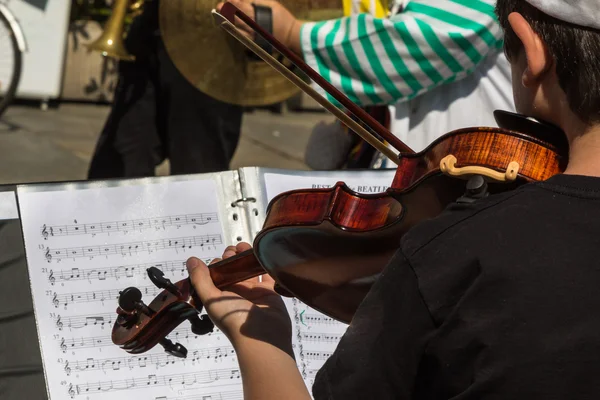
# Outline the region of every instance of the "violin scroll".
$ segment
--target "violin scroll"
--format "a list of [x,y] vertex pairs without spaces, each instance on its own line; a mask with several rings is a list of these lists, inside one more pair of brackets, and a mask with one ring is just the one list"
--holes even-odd
[[[155,267],[147,268],[148,277],[158,288],[163,289],[150,304],[146,305],[142,300],[142,294],[139,289],[131,287],[124,290],[120,293],[119,301],[118,316],[112,331],[112,342],[132,354],[139,354],[149,350],[158,344],[162,345],[167,353],[179,357],[185,358],[188,350],[181,344],[170,341],[166,336],[183,322],[190,321],[190,330],[195,335],[204,335],[213,332],[214,325],[207,315],[198,316],[203,308],[203,304],[197,295],[189,278],[174,283],[164,276],[164,272]],[[216,286],[221,288],[266,273],[256,259],[253,252],[249,250],[210,266],[210,274]]]
[[142,292],[133,286],[120,292],[118,314],[112,336],[113,342],[130,353],[135,354],[147,351],[158,344],[162,345],[167,354],[182,358],[187,357],[187,349],[179,343],[174,343],[165,336],[187,319],[191,324],[191,331],[196,335],[204,335],[213,331],[214,325],[210,319],[205,315],[199,318],[198,313],[202,311],[203,306],[194,291],[189,278],[175,283],[164,277],[164,273],[156,267],[152,267],[146,270],[150,279],[158,288],[165,289],[147,306],[142,300]]

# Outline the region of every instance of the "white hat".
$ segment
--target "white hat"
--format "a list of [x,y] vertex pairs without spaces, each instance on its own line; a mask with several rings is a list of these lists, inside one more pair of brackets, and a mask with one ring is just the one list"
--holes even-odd
[[526,0],[532,5],[543,12],[558,19],[577,25],[598,29],[600,29],[600,0]]

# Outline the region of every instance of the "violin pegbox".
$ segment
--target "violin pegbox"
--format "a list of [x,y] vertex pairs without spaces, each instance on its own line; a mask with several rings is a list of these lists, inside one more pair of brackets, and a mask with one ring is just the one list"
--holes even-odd
[[161,344],[167,353],[184,359],[187,355],[187,349],[179,343],[174,343],[165,336],[183,322],[187,320],[191,323],[191,332],[196,335],[204,335],[213,331],[214,325],[207,315],[199,316],[203,307],[192,286],[189,278],[173,283],[156,267],[147,268],[148,278],[162,291],[148,306],[143,302],[141,290],[131,286],[120,293],[117,310],[118,316],[111,336],[114,343],[129,353],[136,354],[148,351],[157,344]]

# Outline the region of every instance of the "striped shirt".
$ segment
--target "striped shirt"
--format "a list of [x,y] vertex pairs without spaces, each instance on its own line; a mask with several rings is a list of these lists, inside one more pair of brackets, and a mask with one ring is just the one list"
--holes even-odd
[[[492,111],[498,109],[514,111],[510,70],[510,66],[502,51],[503,36],[494,12],[495,0],[402,0],[403,11],[385,19],[376,18],[366,13],[329,21],[304,23],[300,32],[304,60],[326,79],[360,106],[388,104],[392,113],[391,131],[415,151],[422,150],[438,137],[452,130],[472,126],[496,126]],[[383,166],[392,167],[387,161]]]
[[330,82],[341,89],[351,100],[360,105],[387,104],[416,97],[442,84],[458,80],[466,76],[491,52],[501,48],[503,35],[495,16],[493,0],[413,0],[408,3],[404,11],[387,19],[376,18],[366,13],[329,21],[304,24],[300,35],[305,60]]

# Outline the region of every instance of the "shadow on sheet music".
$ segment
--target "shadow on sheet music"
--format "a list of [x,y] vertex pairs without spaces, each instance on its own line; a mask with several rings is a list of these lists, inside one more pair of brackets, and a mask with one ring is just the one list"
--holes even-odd
[[[0,399],[5,400],[46,400],[47,398],[38,338],[36,330],[34,314],[20,221],[14,213],[7,212],[7,208],[0,205]],[[0,199],[6,199],[13,194],[14,187],[0,187]]]

